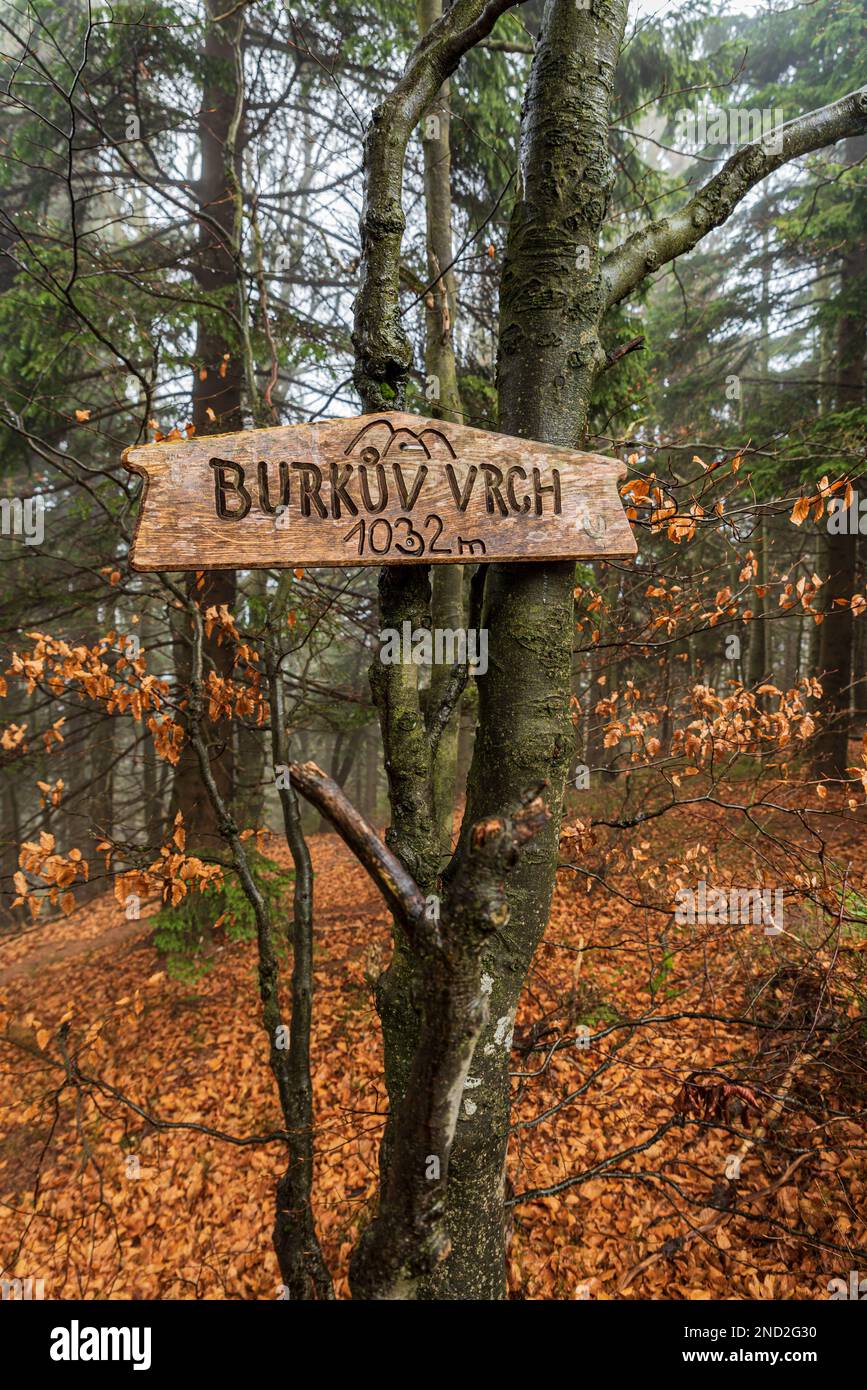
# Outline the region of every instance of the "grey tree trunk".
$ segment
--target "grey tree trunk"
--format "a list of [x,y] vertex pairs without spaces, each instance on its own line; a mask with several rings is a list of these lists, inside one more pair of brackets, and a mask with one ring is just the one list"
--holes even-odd
[[[489,633],[489,671],[479,682],[480,709],[463,827],[517,801],[530,786],[547,778],[545,799],[553,814],[548,827],[527,847],[505,883],[511,918],[488,948],[483,963],[489,995],[489,1020],[477,1044],[451,1156],[447,1208],[451,1253],[422,1288],[422,1298],[499,1300],[506,1295],[504,1177],[509,1128],[511,1036],[516,1007],[532,957],[547,922],[554,885],[563,794],[574,741],[568,715],[573,627],[574,563],[489,567],[482,620]],[[548,0],[533,62],[521,125],[522,180],[512,218],[502,281],[499,348],[499,421],[502,431],[571,447],[582,442],[595,377],[606,359],[598,337],[605,301],[599,262],[599,236],[612,181],[608,147],[609,110],[614,72],[625,21],[625,0],[597,1],[592,11],[578,9],[572,0]],[[579,270],[581,247],[589,248],[589,268]]]

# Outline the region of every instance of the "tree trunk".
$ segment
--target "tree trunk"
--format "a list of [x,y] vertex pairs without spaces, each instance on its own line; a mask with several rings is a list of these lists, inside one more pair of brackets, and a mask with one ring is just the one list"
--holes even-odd
[[[849,534],[822,534],[827,578],[823,592],[825,596],[825,619],[821,626],[818,673],[823,686],[823,729],[815,745],[815,764],[817,772],[833,778],[844,778],[849,761],[848,744],[851,721],[850,711],[852,694],[854,621],[850,602],[856,588],[858,556],[858,523]],[[847,249],[843,259],[841,294],[847,297],[847,307],[839,319],[837,341],[837,410],[851,410],[862,402],[864,391],[864,366],[867,283],[867,240],[863,236]],[[836,599],[846,600],[845,604],[834,604]]]
[[[146,844],[156,851],[163,842],[164,808],[160,775],[160,761],[152,738],[148,732],[142,740],[142,832]],[[157,665],[156,648],[158,644],[160,629],[156,616],[147,605],[142,613],[141,638],[148,674],[161,675]]]
[[[236,815],[243,828],[259,829],[263,823],[266,775],[266,731],[253,722],[249,715],[246,721],[235,721],[235,745],[233,759]],[[262,612],[267,602],[267,572],[256,569],[247,577],[245,610],[252,626],[256,626],[257,614]]]
[[[205,70],[200,117],[201,173],[197,185],[200,214],[196,278],[207,303],[198,317],[192,395],[192,420],[197,435],[241,430],[243,423],[241,406],[242,376],[241,348],[228,315],[218,306],[237,307],[240,275],[237,196],[240,180],[240,104],[243,98],[237,82],[236,55],[239,19],[230,8],[227,20],[216,19],[227,11],[220,0],[207,0],[208,18],[204,48]],[[182,748],[174,779],[171,812],[182,812],[190,847],[214,849],[219,841],[213,808],[201,783],[195,755],[187,741]],[[231,611],[238,595],[234,570],[210,571],[205,572],[200,588],[194,575],[185,581],[188,592],[197,598],[203,610],[226,604]],[[234,793],[233,734],[226,724],[213,728],[210,744],[212,769],[219,794],[230,804]],[[191,670],[189,618],[185,613],[176,615],[173,646],[178,687],[188,688]],[[231,644],[217,644],[217,629],[205,643],[205,667],[226,678],[232,674]]]
[[[511,917],[488,948],[482,962],[491,1009],[471,1064],[472,1086],[464,1097],[450,1162],[446,1212],[452,1251],[422,1288],[421,1298],[498,1300],[506,1295],[504,1177],[509,1128],[511,1032],[518,999],[535,950],[547,922],[555,876],[562,801],[573,741],[568,715],[573,627],[574,563],[489,566],[483,614],[489,645],[489,672],[479,680],[480,709],[462,838],[471,824],[518,801],[530,786],[548,779],[544,795],[553,819],[521,856],[505,883]],[[572,0],[548,0],[534,57],[521,125],[522,179],[512,217],[501,289],[499,361],[500,426],[505,432],[572,447],[582,442],[595,377],[605,358],[598,336],[604,301],[599,267],[598,241],[612,179],[608,148],[609,103],[626,8],[622,0],[598,0],[592,11],[578,9]],[[388,1092],[399,1091],[403,1076],[392,1051]],[[579,247],[589,248],[589,269],[576,269]]]
[[366,729],[364,758],[365,766],[365,789],[362,808],[365,818],[376,827],[378,820],[378,778],[381,752],[376,723],[371,723]]
[[[340,729],[337,733],[331,753],[330,763],[333,779],[342,787],[344,783],[344,779],[339,770],[341,765],[342,753],[343,746],[346,739],[346,730]],[[331,833],[332,826],[324,815],[319,818],[318,833]]]
[[[434,417],[463,423],[463,413],[458,384],[454,346],[456,310],[456,286],[452,263],[449,81],[444,82],[423,121],[424,177],[428,281],[434,285],[425,298],[425,348],[426,392]],[[460,708],[456,706],[441,736],[433,760],[434,811],[444,862],[448,860],[452,844]],[[434,566],[431,578],[431,628],[456,629],[465,624],[465,598],[462,566]],[[442,14],[442,0],[419,0],[417,11],[420,34],[424,35]],[[452,673],[446,665],[433,666],[430,699],[437,704]]]
[[105,859],[95,849],[100,840],[111,840],[114,829],[114,787],[117,723],[113,716],[99,716],[87,735],[90,754],[88,771],[90,784],[87,799],[87,823],[90,828],[90,837],[86,845],[85,854],[89,864],[89,878],[84,888],[79,891],[79,900],[88,901],[98,896],[105,888]]
[[[769,609],[766,593],[760,595],[754,593],[752,605],[754,615],[749,628],[748,671],[747,683],[753,690],[768,678],[768,629],[767,624]],[[767,522],[762,514],[758,513],[751,541],[756,563],[755,585],[763,589],[767,584],[767,545],[766,532]],[[764,707],[764,697],[758,697],[760,707]]]
[[22,839],[21,824],[16,786],[17,770],[14,765],[3,770],[0,780],[0,809],[2,813],[2,840],[0,844],[0,928],[19,923],[24,919],[24,909],[20,906],[13,909],[11,905],[17,895],[13,880],[19,866],[19,856]]

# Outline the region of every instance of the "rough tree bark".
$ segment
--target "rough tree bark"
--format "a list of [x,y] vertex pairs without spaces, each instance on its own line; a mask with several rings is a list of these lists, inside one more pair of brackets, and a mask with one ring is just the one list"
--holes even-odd
[[[198,253],[195,259],[198,286],[207,303],[198,316],[192,396],[192,422],[198,435],[242,429],[242,366],[238,331],[238,283],[243,271],[238,262],[235,192],[240,179],[243,92],[238,81],[236,55],[244,18],[217,0],[207,0],[208,19],[204,46],[205,74],[199,123],[201,168],[196,188],[199,211]],[[182,748],[173,783],[171,814],[182,811],[189,844],[213,850],[219,838],[213,806],[203,787],[195,754],[187,741]],[[237,594],[235,571],[208,571],[199,582],[195,575],[184,581],[188,593],[195,594],[204,609],[225,604],[232,610]],[[233,733],[228,725],[218,725],[212,732],[211,767],[222,798],[232,801],[234,788]],[[182,689],[189,686],[192,666],[190,632],[185,608],[176,612],[173,647],[177,682]],[[218,644],[216,632],[205,644],[205,665],[224,677],[231,675],[232,655],[230,644]]]
[[[563,792],[574,742],[568,717],[573,627],[574,564],[570,563],[489,567],[482,623],[488,630],[489,671],[479,682],[480,710],[465,818],[467,825],[515,799],[517,788],[545,778],[552,819],[522,856],[506,886],[511,918],[484,953],[491,1021],[480,1039],[473,1062],[473,1089],[468,1093],[453,1154],[447,1207],[452,1252],[433,1277],[425,1293],[433,1298],[501,1298],[505,1296],[503,1196],[508,1131],[511,1036],[518,997],[547,920],[554,883]],[[569,0],[551,0],[545,10],[524,105],[521,135],[521,180],[512,217],[502,277],[498,369],[500,424],[503,431],[574,447],[582,441],[595,377],[606,361],[598,333],[606,304],[597,245],[613,177],[608,150],[609,110],[616,62],[625,20],[626,0],[580,10]]]

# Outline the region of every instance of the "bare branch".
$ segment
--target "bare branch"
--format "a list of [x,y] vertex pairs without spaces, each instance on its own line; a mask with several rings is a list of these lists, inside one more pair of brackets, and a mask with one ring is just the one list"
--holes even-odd
[[712,230],[724,223],[744,197],[761,181],[790,160],[867,131],[867,86],[825,107],[800,116],[774,130],[765,140],[742,146],[681,210],[636,232],[606,257],[602,267],[609,309],[631,292],[649,273],[691,249]]
[[402,864],[353,805],[339,786],[313,762],[289,764],[292,785],[327,818],[366,870],[409,935],[418,937],[425,924],[425,901],[415,881]]
[[355,384],[367,410],[399,408],[411,358],[411,346],[399,319],[398,298],[402,239],[405,223],[401,198],[406,150],[410,135],[446,79],[455,71],[462,56],[491,32],[498,18],[515,4],[513,0],[458,0],[418,43],[401,78],[372,115],[364,141],[365,194],[361,222],[362,280],[356,306],[353,340],[356,352]]

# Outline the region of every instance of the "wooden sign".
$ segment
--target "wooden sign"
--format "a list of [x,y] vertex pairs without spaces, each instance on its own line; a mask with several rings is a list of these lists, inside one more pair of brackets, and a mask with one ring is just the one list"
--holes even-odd
[[616,488],[627,467],[617,460],[404,413],[390,413],[135,446],[123,453],[125,466],[144,477],[144,492],[130,560],[135,570],[183,570],[544,560],[632,556],[637,549]]

